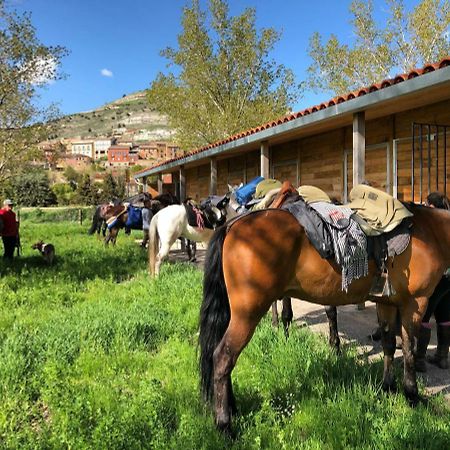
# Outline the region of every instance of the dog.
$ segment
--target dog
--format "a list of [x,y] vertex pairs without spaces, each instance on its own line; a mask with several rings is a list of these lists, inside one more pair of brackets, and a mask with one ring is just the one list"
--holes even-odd
[[32,245],[32,249],[36,249],[40,252],[46,263],[50,265],[53,263],[55,256],[55,248],[53,244],[49,243],[45,243],[41,240]]

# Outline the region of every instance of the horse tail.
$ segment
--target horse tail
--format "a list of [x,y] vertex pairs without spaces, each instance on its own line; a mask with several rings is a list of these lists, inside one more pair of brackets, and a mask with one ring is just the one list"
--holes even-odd
[[158,218],[156,214],[150,222],[149,231],[149,239],[148,243],[149,255],[149,271],[151,276],[153,277],[155,276],[156,256],[159,250],[159,236],[157,228]]
[[90,235],[94,234],[97,229],[100,225],[100,207],[97,207],[94,213],[91,226],[89,230],[88,229],[88,234]]
[[230,321],[230,309],[228,295],[225,283],[222,265],[222,250],[228,227],[224,226],[217,229],[209,243],[205,259],[204,270],[203,293],[203,301],[201,306],[199,330],[199,342],[200,352],[199,365],[201,384],[201,388],[203,396],[206,401],[211,401],[213,393],[213,354],[224,335]]

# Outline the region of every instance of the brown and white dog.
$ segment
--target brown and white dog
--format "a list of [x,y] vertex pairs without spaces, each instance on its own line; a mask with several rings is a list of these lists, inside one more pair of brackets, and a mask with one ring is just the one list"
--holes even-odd
[[32,249],[36,249],[40,252],[47,264],[51,265],[53,262],[55,255],[55,248],[53,244],[49,243],[45,243],[41,240],[32,245]]

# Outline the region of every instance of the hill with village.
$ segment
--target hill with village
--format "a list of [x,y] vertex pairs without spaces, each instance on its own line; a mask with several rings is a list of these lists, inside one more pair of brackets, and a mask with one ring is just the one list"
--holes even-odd
[[153,141],[170,141],[173,134],[168,125],[167,118],[151,108],[147,100],[145,91],[139,91],[123,97],[91,111],[82,112],[65,116],[55,121],[52,139],[95,139],[101,137],[115,138],[121,140],[131,141],[135,143]]

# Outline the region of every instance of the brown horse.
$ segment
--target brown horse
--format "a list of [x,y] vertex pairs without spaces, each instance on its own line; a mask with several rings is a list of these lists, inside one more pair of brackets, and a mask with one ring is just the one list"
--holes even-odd
[[[308,239],[304,229],[288,211],[271,209],[248,214],[230,225],[218,229],[211,240],[206,256],[202,306],[200,316],[200,371],[202,392],[206,400],[213,400],[216,426],[229,433],[235,404],[232,388],[231,374],[239,355],[250,340],[257,325],[275,299],[290,295],[315,303],[333,306],[358,303],[367,298],[376,269],[372,260],[369,265],[369,275],[352,282],[347,293],[341,289],[341,273],[334,261],[322,259]],[[395,329],[397,307],[401,314],[404,367],[404,393],[413,406],[419,401],[412,345],[428,301],[444,271],[450,264],[450,212],[411,204],[413,228],[411,240],[407,248],[401,255],[389,260],[389,277],[396,291],[393,297],[371,298],[378,303],[378,314],[382,329],[382,341],[384,357],[383,390],[390,391],[395,389],[393,362],[395,347]]]

